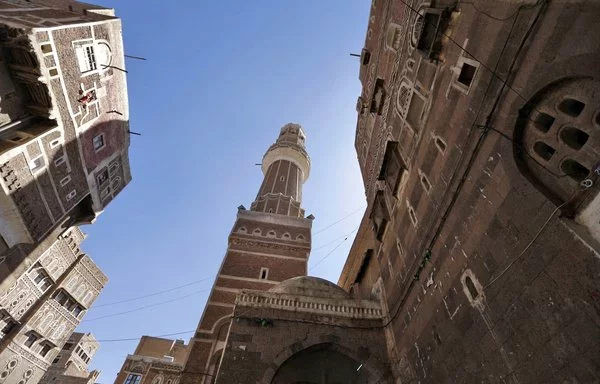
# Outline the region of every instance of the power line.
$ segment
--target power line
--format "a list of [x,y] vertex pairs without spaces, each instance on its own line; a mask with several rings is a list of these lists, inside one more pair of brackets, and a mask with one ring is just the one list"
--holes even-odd
[[214,279],[214,275],[213,277],[208,277],[190,282],[188,283],[152,293],[146,295],[135,297],[129,299],[125,299],[118,301],[97,305],[92,306],[91,310],[92,309],[124,303],[143,299],[149,297],[155,296],[182,288],[200,283],[210,279]]
[[361,210],[365,209],[366,207],[363,206],[359,207],[359,208],[338,220],[317,231],[313,234],[313,236],[318,234],[328,229],[337,224],[350,217]]
[[313,266],[310,268],[313,270],[319,265],[326,259],[337,249],[346,241],[347,241],[350,235],[358,230],[359,227],[356,227],[354,230],[349,233],[345,235],[344,239],[321,259]]
[[202,290],[196,291],[186,295],[177,298],[156,303],[136,308],[126,311],[110,314],[100,316],[90,319],[83,319],[81,323],[86,322],[93,321],[101,319],[108,318],[130,313],[165,304],[181,300],[194,295],[204,292],[208,291],[210,289],[204,289]]

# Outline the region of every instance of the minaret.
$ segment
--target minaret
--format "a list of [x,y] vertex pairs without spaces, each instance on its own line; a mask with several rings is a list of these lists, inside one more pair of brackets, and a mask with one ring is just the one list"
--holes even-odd
[[190,342],[191,350],[180,383],[184,384],[211,383],[218,366],[230,323],[236,296],[242,289],[267,290],[288,278],[307,275],[307,264],[311,246],[312,215],[305,219],[301,205],[302,187],[310,173],[310,160],[305,149],[305,135],[300,125],[291,123],[283,126],[276,141],[263,156],[262,167],[264,178],[255,200],[248,211],[243,205],[238,208],[237,218],[228,239],[228,248],[197,329]]

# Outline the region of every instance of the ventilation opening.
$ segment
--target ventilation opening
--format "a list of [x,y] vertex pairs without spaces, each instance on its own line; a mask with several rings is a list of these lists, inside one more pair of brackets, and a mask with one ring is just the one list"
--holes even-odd
[[549,161],[555,153],[555,149],[548,145],[543,142],[536,142],[533,148],[536,154],[546,161]]
[[585,104],[575,99],[566,98],[558,105],[558,109],[562,112],[570,116],[575,117],[579,116],[583,110],[585,106]]
[[280,178],[280,182],[281,180],[282,182],[285,181],[285,177],[283,176],[281,176]]
[[58,75],[58,73],[57,69],[54,68],[49,70],[49,75],[53,77]]
[[534,121],[535,121],[535,124],[536,128],[545,133],[549,131],[551,127],[555,120],[556,119],[552,116],[542,112],[539,112]]
[[588,140],[589,136],[588,134],[574,127],[566,127],[561,130],[560,135],[561,140],[567,145],[573,149],[578,150],[582,148]]
[[476,67],[466,63],[462,64],[462,68],[458,78],[458,82],[467,86],[469,88],[471,84],[477,69]]
[[469,292],[473,301],[474,300],[479,296],[479,293],[477,289],[470,276],[466,276],[465,281],[465,283]]
[[566,159],[568,160],[563,161],[561,165],[561,170],[568,176],[575,181],[580,182],[588,176],[589,172],[587,168],[576,161],[571,159]]
[[50,44],[44,44],[40,46],[43,53],[48,53],[52,52],[52,48]]
[[429,193],[432,187],[429,181],[425,175],[421,175],[420,180],[426,192]]
[[439,151],[443,153],[444,153],[447,147],[446,143],[440,138],[438,136],[435,140],[435,144]]

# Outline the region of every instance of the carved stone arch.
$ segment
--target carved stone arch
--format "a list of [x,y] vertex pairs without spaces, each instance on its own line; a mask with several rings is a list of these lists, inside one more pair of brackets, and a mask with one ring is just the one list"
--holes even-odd
[[218,319],[217,319],[211,328],[210,332],[213,334],[217,331],[218,328],[227,323],[232,319],[232,315],[226,315],[222,317]]
[[296,240],[299,241],[305,241],[305,237],[301,234],[298,234],[300,235],[296,236]]
[[[361,358],[360,353],[352,347],[336,342],[318,342],[312,343],[306,340],[286,347],[276,356],[270,368],[266,370],[259,384],[278,384],[278,381],[274,381],[283,368],[296,357],[312,353],[318,353],[326,351],[336,355],[341,355],[354,362],[356,368],[352,370],[356,372],[360,371],[370,379],[364,382],[375,382],[383,384],[391,383],[389,369],[380,362],[372,358]],[[339,365],[334,368],[339,370]]]
[[162,374],[159,374],[152,380],[152,384],[163,384],[164,378]]
[[273,229],[271,229],[268,231],[266,236],[270,238],[275,238],[277,235],[276,231]]
[[[559,205],[571,199],[576,192],[581,189],[581,182],[590,176],[597,167],[600,156],[600,101],[597,96],[600,91],[600,81],[589,77],[563,78],[546,86],[537,92],[520,110],[514,132],[514,141],[513,152],[517,166],[523,175],[541,192],[555,204]],[[570,204],[575,211],[579,208]]]
[[291,236],[289,232],[285,232],[284,234],[283,232],[282,239],[285,240],[290,240],[291,238]]

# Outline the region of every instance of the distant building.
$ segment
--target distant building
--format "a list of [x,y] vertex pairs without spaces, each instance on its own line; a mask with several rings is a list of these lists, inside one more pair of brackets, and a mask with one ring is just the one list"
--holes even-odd
[[95,384],[100,372],[96,370],[92,371],[88,371],[88,364],[99,348],[99,344],[91,333],[79,333],[77,332],[72,334],[68,341],[64,345],[61,351],[55,358],[45,374],[39,382],[41,384]]
[[146,336],[142,336],[135,352],[127,357],[114,383],[117,384],[175,384],[179,382],[179,378],[189,352],[189,346],[184,344],[183,340],[175,340]]
[[3,327],[0,333],[0,381],[31,384],[38,381],[106,283],[108,279],[78,247],[84,236],[76,226],[91,223],[131,179],[128,156],[129,139],[127,90],[121,24],[113,10],[68,0],[0,0],[0,310]]
[[36,383],[50,366],[103,288],[108,279],[87,255],[83,254],[79,248],[84,236],[77,226],[63,233],[46,250],[13,284],[10,288],[0,295],[0,377],[4,376],[11,382],[18,382],[17,378],[25,378],[30,383]]

